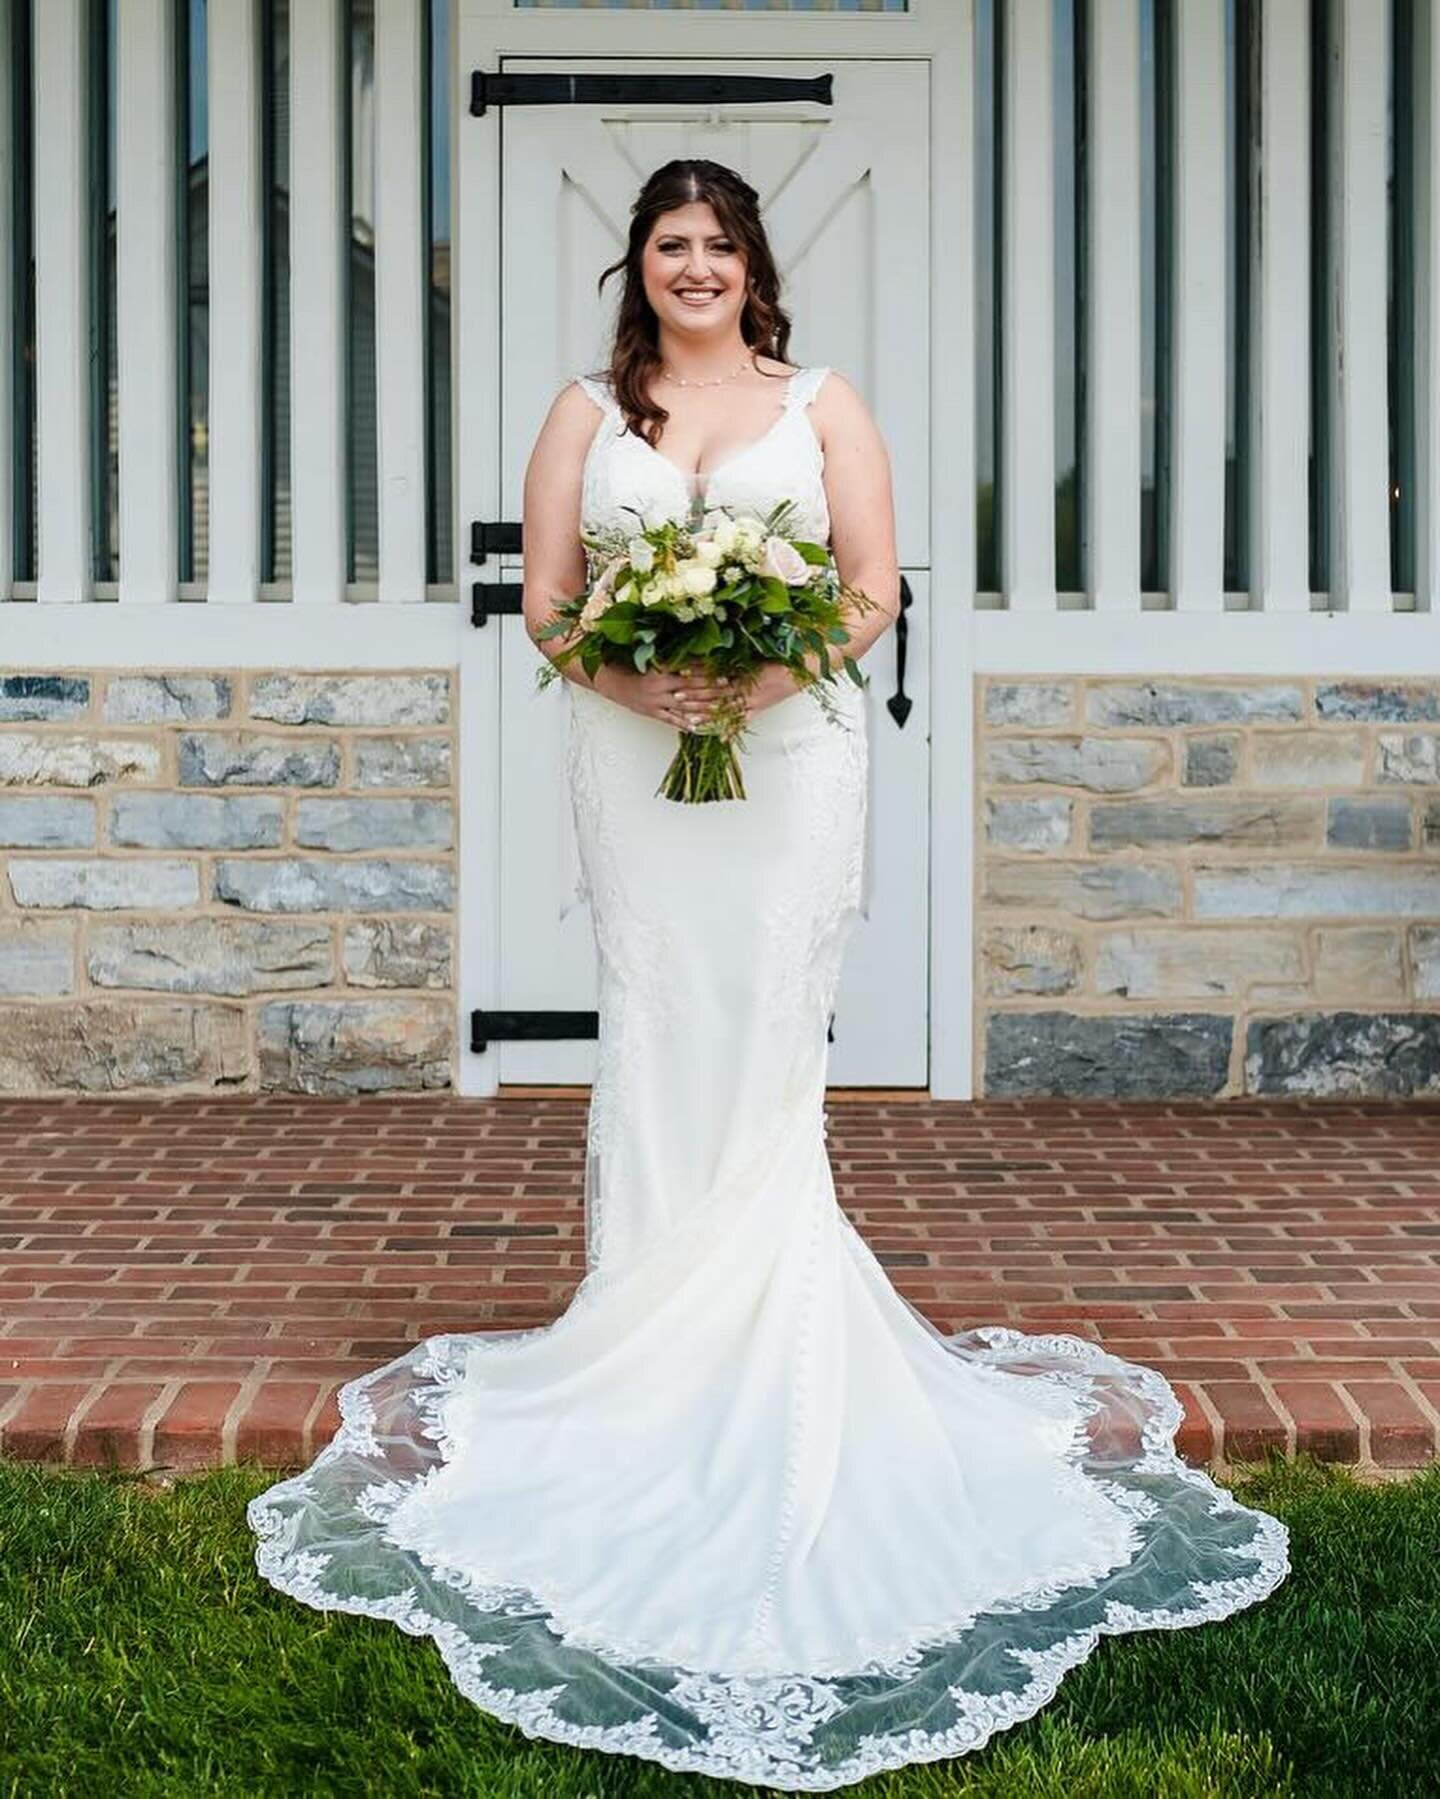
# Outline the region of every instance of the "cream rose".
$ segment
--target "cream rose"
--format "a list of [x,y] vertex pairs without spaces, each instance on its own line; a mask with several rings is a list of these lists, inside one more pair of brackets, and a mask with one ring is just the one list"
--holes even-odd
[[766,538],[763,555],[758,572],[763,576],[777,578],[789,585],[798,585],[809,581],[810,566],[795,548],[783,538],[773,535]]

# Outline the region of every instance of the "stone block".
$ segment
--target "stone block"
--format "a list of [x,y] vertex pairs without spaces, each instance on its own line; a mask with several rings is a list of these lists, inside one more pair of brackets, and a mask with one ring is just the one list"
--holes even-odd
[[297,805],[295,838],[299,846],[341,852],[392,849],[430,849],[450,847],[453,837],[452,808],[447,800],[387,798],[302,798]]
[[1208,735],[1187,737],[1184,742],[1183,783],[1188,786],[1207,787],[1227,785],[1235,781],[1239,760],[1241,739],[1237,732],[1223,732]]
[[259,786],[334,787],[339,781],[340,751],[335,741],[315,738],[272,738],[246,733],[200,732],[182,734],[178,740],[179,783],[183,787]]
[[1067,1096],[1072,1097],[1163,1098],[1217,1095],[1226,1084],[1234,1025],[1229,1016],[1204,1013],[1084,1015],[1063,1011],[1032,1012],[996,1011],[986,1015],[985,1097]]
[[335,979],[331,930],[326,924],[197,918],[161,922],[96,923],[88,933],[86,956],[89,977],[94,986],[185,993],[205,993],[241,997],[257,993],[323,987]]
[[1134,790],[1158,781],[1170,773],[1169,746],[1158,741],[1095,737],[1057,737],[995,738],[984,745],[985,774],[991,781],[1007,783],[1048,783],[1104,792]]
[[1316,684],[1316,712],[1319,717],[1353,720],[1371,723],[1440,721],[1440,684],[1433,682],[1401,682],[1349,679]]
[[336,676],[280,672],[255,677],[250,690],[249,711],[252,718],[291,725],[312,724],[367,727],[445,725],[450,719],[450,683],[447,673],[379,673]]
[[131,858],[110,859],[11,859],[7,869],[15,903],[20,906],[50,908],[165,910],[195,905],[199,899],[199,879],[196,864],[187,861]]
[[1183,925],[1173,930],[1140,930],[1106,933],[1096,955],[1095,984],[1097,993],[1141,1000],[1189,1000],[1246,995],[1256,989],[1288,989],[1297,997],[1303,994],[1306,972],[1303,947],[1298,938],[1283,930],[1253,931]]
[[1340,1011],[1279,1018],[1254,1018],[1246,1028],[1245,1091],[1260,1095],[1403,1097],[1440,1092],[1440,1015],[1411,1012],[1375,1013]]
[[155,739],[69,737],[17,732],[0,734],[0,785],[39,785],[88,788],[111,783],[156,781],[161,770],[161,747]]
[[1059,796],[1035,799],[991,800],[985,801],[985,825],[987,842],[1015,849],[1042,851],[1066,846],[1071,840],[1073,801]]
[[1300,847],[1318,843],[1321,829],[1321,802],[1312,798],[1274,798],[1243,796],[1204,797],[1186,796],[1095,803],[1090,812],[1089,847],[1101,851],[1129,847],[1206,845],[1267,848]]
[[20,1094],[64,1091],[103,1093],[182,1086],[229,1087],[244,1081],[249,1072],[244,1013],[240,1008],[191,1002],[105,1000],[5,1008],[0,1044],[0,1090]]
[[109,722],[138,724],[225,718],[230,715],[233,695],[230,679],[217,675],[178,673],[159,675],[122,675],[111,677],[105,692],[102,715]]
[[67,920],[12,917],[0,919],[0,996],[63,996],[73,991],[77,924]]
[[21,721],[45,721],[74,718],[87,711],[90,701],[90,682],[87,677],[44,673],[10,673],[0,677],[0,722]]
[[109,831],[111,843],[125,847],[233,850],[275,847],[281,842],[283,823],[283,800],[269,795],[218,795],[158,792],[118,794],[111,805]]
[[1440,999],[1440,927],[1416,925],[1409,928],[1409,945],[1413,972],[1414,996],[1418,1001]]
[[0,846],[11,848],[69,849],[94,847],[96,835],[95,805],[89,798],[0,794]]
[[1408,851],[1412,841],[1412,811],[1407,799],[1368,797],[1349,798],[1333,797],[1328,802],[1327,843],[1331,848],[1372,851]]
[[1093,685],[1087,692],[1087,721],[1095,726],[1200,726],[1239,722],[1296,720],[1303,716],[1304,698],[1301,688],[1293,683],[1241,684],[1216,685],[1199,682],[1163,682],[1125,681]]
[[346,927],[342,951],[346,981],[360,987],[448,988],[452,982],[452,933],[449,925],[437,925],[419,920],[385,920],[360,920]]
[[1314,934],[1314,996],[1323,1001],[1347,1001],[1365,1003],[1404,999],[1405,987],[1399,928],[1360,926],[1318,927]]
[[271,1002],[260,1010],[257,1035],[262,1089],[333,1095],[445,1088],[451,1084],[454,1028],[453,1009],[448,1001],[415,999],[370,999],[350,1001]]
[[377,859],[371,860],[277,859],[221,860],[215,864],[214,897],[224,903],[264,912],[334,911],[339,912],[449,911],[453,904],[453,870],[444,862]]
[[1247,867],[1197,867],[1193,874],[1195,917],[1203,918],[1291,917],[1295,918],[1394,917],[1440,915],[1440,867],[1394,864],[1363,868],[1326,866],[1309,863],[1280,863]]
[[1036,681],[1007,682],[992,680],[987,687],[985,697],[985,723],[999,727],[1020,725],[1034,728],[1071,723],[1075,714],[1075,691],[1072,683]]
[[1250,742],[1250,780],[1255,787],[1293,786],[1312,790],[1329,787],[1362,785],[1365,777],[1365,734],[1360,731],[1329,730],[1257,731]]
[[983,897],[987,903],[1011,908],[1055,910],[1083,918],[1105,920],[1136,916],[1179,916],[1183,894],[1178,870],[1169,865],[1129,862],[1011,861],[988,857],[983,873]]
[[450,738],[362,737],[354,740],[354,785],[361,788],[437,788],[450,786],[452,776],[452,746]]
[[1432,785],[1440,782],[1440,733],[1382,733],[1377,735],[1377,781],[1384,783]]
[[981,958],[986,992],[993,997],[1007,997],[1025,994],[1052,995],[1073,991],[1080,983],[1083,959],[1079,943],[1073,935],[1043,925],[987,927],[981,935]]

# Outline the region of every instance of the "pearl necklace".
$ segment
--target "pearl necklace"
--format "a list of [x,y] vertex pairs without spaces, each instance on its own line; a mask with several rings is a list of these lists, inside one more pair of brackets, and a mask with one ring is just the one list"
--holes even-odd
[[717,378],[691,379],[677,377],[662,369],[661,378],[681,386],[700,386],[721,385],[734,379],[746,369],[753,366],[753,356],[747,354],[746,358],[730,373]]

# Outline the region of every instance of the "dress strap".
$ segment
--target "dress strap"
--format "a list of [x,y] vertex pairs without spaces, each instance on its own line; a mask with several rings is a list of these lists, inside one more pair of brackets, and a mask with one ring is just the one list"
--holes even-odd
[[599,379],[585,375],[577,375],[573,378],[590,399],[608,415],[619,415],[619,407],[613,396],[608,379]]
[[830,371],[826,364],[812,367],[806,366],[796,371],[789,384],[787,395],[787,408],[798,409],[805,407],[816,397],[825,378]]

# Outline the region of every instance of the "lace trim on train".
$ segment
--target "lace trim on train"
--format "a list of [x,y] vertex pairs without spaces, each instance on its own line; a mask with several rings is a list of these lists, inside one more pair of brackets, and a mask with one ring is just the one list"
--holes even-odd
[[[1289,1573],[1288,1530],[1277,1518],[1241,1505],[1229,1491],[1180,1458],[1172,1441],[1184,1413],[1174,1390],[1158,1371],[1117,1357],[1089,1340],[1062,1334],[1034,1335],[992,1324],[967,1334],[982,1346],[963,1350],[969,1361],[996,1366],[1050,1357],[1073,1366],[1027,1370],[1024,1378],[1083,1395],[1099,1375],[1118,1377],[1144,1401],[1140,1453],[1127,1472],[1168,1477],[1205,1494],[1210,1518],[1239,1514],[1254,1522],[1250,1540],[1213,1547],[1254,1567],[1233,1576],[1185,1583],[1193,1603],[1151,1608],[1106,1599],[1102,1618],[1039,1650],[1009,1644],[1005,1653],[1025,1671],[1017,1690],[972,1691],[957,1683],[944,1689],[957,1711],[954,1721],[937,1730],[909,1729],[861,1735],[843,1759],[825,1762],[815,1733],[847,1710],[846,1686],[921,1674],[926,1658],[963,1639],[977,1619],[958,1619],[946,1635],[913,1642],[842,1677],[715,1674],[681,1667],[664,1693],[666,1716],[655,1709],[616,1724],[581,1723],[563,1714],[570,1681],[522,1691],[492,1683],[485,1664],[508,1649],[505,1642],[480,1642],[421,1602],[413,1583],[387,1596],[334,1591],[323,1582],[333,1554],[291,1547],[316,1471],[346,1455],[385,1460],[369,1388],[406,1367],[424,1378],[406,1390],[442,1460],[456,1452],[443,1418],[446,1396],[462,1381],[469,1354],[512,1353],[554,1326],[480,1336],[439,1336],[340,1388],[341,1427],[308,1470],[257,1495],[247,1508],[259,1571],[279,1590],[317,1610],[351,1612],[391,1621],[410,1634],[432,1636],[462,1694],[530,1737],[642,1756],[674,1770],[760,1782],[798,1791],[829,1791],[879,1771],[964,1754],[1048,1704],[1068,1671],[1087,1659],[1103,1635],[1142,1629],[1182,1628],[1219,1620],[1266,1597]],[[551,1618],[530,1588],[484,1583],[406,1552],[476,1612],[513,1619]],[[423,1474],[412,1480],[381,1479],[362,1487],[353,1508],[380,1531]],[[1046,1580],[1024,1588],[990,1613],[1046,1612],[1061,1597],[1100,1583]],[[1122,1481],[1086,1475],[1131,1516],[1135,1534],[1165,1509],[1153,1496]],[[706,1727],[703,1742],[676,1743],[663,1733],[675,1706]],[[1079,1472],[1085,1436],[1079,1429],[1064,1465]]]

